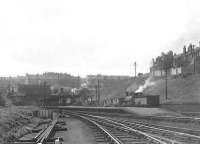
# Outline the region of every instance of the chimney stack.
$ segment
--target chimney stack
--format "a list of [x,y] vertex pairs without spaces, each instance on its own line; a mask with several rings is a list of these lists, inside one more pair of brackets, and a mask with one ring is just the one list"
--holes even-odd
[[188,52],[191,53],[193,48],[193,45],[191,44],[189,44],[188,48]]

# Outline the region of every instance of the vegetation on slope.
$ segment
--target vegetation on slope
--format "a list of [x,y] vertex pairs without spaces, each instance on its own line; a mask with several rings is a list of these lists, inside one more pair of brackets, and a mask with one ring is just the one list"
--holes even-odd
[[[144,84],[147,77],[145,76],[141,76],[141,77],[134,79],[103,79],[99,80],[100,86],[100,93],[102,101],[104,99],[118,97],[125,97],[126,93],[126,91],[134,91],[138,89],[140,85],[142,85]],[[89,87],[95,87],[96,84],[97,86],[97,82],[96,80],[93,80],[89,81]]]
[[[143,92],[143,93],[148,94],[156,95],[160,95],[161,104],[162,103],[171,103],[175,104],[192,103],[200,103],[200,74],[194,74],[196,75],[192,75],[185,77],[178,77],[176,78],[168,77],[168,98],[166,101],[165,92],[165,80],[164,78],[160,79],[153,79],[150,81],[154,82],[154,85],[147,86],[146,90],[145,88]],[[144,85],[146,78],[147,80],[147,75],[146,77],[138,77],[137,79],[121,80],[100,80],[101,92],[100,90],[101,95],[101,99],[103,99],[115,97],[124,97],[126,91],[135,91],[140,87],[138,86]],[[93,81],[89,83],[93,85],[93,87],[96,83],[96,81]]]
[[132,80],[103,80],[102,82],[101,80],[102,86],[101,93],[102,97],[110,98],[113,97],[124,97],[125,95],[126,90],[128,86],[132,83]]
[[161,100],[164,104],[165,102],[178,104],[181,103],[200,103],[200,74],[195,74],[197,75],[192,75],[185,78],[182,78],[182,77],[171,79],[173,78],[168,78],[168,100],[165,99],[165,79],[162,79],[154,80],[155,84],[153,86],[149,87],[144,91],[145,93],[154,94],[158,94],[161,96]]
[[[100,90],[101,100],[114,97],[121,97],[125,96],[125,92],[127,88],[132,82],[134,80],[129,79],[129,80],[116,79],[118,80],[110,79],[101,79],[100,81],[99,79]],[[94,88],[96,84],[97,86],[97,81],[95,80],[90,80],[89,83],[89,87],[93,87]]]

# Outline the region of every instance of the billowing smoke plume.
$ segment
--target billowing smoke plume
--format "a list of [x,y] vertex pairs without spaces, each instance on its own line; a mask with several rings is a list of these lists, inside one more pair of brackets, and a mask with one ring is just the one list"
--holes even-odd
[[156,83],[152,82],[151,83],[151,78],[153,77],[148,77],[150,78],[146,79],[145,84],[140,86],[139,87],[135,92],[143,92],[144,90],[145,89],[150,86],[154,85]]
[[89,84],[88,80],[85,80],[81,82],[81,88],[88,88],[88,84]]
[[85,82],[86,83],[81,83],[81,88],[87,88],[88,86],[89,85]]

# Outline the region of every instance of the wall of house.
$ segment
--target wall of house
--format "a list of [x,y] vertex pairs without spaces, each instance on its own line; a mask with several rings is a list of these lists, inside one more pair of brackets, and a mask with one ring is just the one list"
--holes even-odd
[[175,76],[173,75],[178,75],[182,73],[182,67],[178,67],[176,68],[171,68],[170,71],[170,75]]
[[165,76],[165,71],[163,70],[154,70],[151,72],[152,76],[158,77],[162,77]]

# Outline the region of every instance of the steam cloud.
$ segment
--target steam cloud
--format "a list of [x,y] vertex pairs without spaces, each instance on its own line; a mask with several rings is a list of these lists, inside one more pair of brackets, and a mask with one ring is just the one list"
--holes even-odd
[[140,86],[139,87],[135,92],[143,92],[144,90],[145,89],[150,86],[154,85],[156,83],[152,82],[151,83],[151,78],[153,77],[148,77],[150,78],[146,79],[145,84]]

